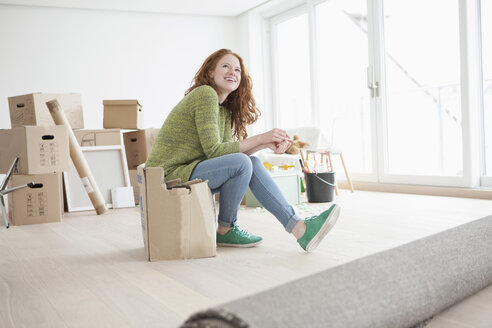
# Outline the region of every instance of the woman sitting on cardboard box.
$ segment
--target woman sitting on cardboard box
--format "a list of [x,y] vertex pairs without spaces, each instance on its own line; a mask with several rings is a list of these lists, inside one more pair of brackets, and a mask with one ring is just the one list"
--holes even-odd
[[285,130],[275,128],[268,132],[251,137],[247,135],[246,126],[255,122],[259,114],[252,93],[252,81],[244,66],[241,57],[227,49],[221,49],[210,55],[205,61],[195,76],[191,87],[185,92],[185,96],[169,114],[161,129],[146,163],[147,167],[160,166],[164,168],[166,180],[180,178],[183,182],[195,179],[207,180],[212,193],[220,193],[220,208],[218,217],[217,246],[251,247],[260,243],[262,238],[242,230],[237,226],[238,212],[242,198],[249,186],[257,200],[278,219],[288,232],[293,234],[302,248],[307,251],[313,251],[335,223],[341,208],[335,204],[320,214],[304,220],[297,215],[292,206],[287,201],[258,158],[250,155],[261,149],[270,148],[277,153],[284,153],[292,142]]

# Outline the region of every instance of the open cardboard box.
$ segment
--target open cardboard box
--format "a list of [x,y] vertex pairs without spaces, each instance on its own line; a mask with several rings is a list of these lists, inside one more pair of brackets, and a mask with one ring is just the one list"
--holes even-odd
[[212,257],[216,255],[216,224],[212,196],[207,181],[196,180],[181,184],[176,184],[176,181],[170,181],[168,184],[164,183],[164,171],[162,167],[147,167],[143,164],[137,167],[137,175],[140,197],[140,203],[143,237],[148,261]]

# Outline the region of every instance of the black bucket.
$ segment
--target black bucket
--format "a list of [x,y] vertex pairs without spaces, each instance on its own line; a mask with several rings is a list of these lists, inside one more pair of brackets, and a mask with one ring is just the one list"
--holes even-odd
[[329,202],[333,201],[334,195],[334,183],[335,173],[332,171],[328,172],[316,173],[305,173],[306,190],[308,202]]

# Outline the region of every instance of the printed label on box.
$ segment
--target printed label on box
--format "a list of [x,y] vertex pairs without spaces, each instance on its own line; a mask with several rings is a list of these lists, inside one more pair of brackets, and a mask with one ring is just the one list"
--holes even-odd
[[48,215],[47,199],[47,195],[43,192],[39,192],[35,193],[26,193],[26,200],[27,216],[34,217],[44,216]]
[[43,166],[56,166],[58,161],[57,157],[58,153],[58,146],[56,142],[50,141],[52,142],[41,142],[40,145],[40,165]]

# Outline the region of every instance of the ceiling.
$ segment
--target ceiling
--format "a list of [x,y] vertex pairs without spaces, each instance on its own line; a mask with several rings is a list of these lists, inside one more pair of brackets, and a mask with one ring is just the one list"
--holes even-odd
[[90,9],[128,11],[179,14],[204,15],[236,16],[265,3],[271,0],[0,0],[0,4],[52,7]]

